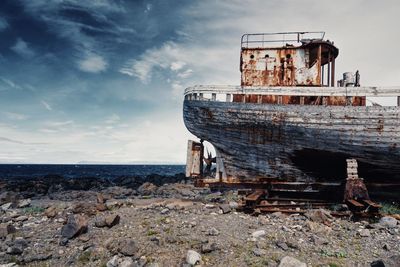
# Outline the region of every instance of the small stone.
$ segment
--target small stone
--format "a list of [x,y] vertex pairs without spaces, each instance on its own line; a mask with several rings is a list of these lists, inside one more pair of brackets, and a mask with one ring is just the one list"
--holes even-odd
[[219,207],[223,214],[225,214],[231,212],[231,208],[229,204],[220,204]]
[[138,251],[139,250],[137,245],[135,241],[130,239],[124,239],[120,241],[118,245],[118,251],[125,256],[134,256]]
[[13,204],[12,202],[8,202],[10,203],[6,203],[1,206],[1,210],[5,211],[11,208],[12,208]]
[[285,219],[287,216],[281,212],[274,212],[270,215],[274,218],[283,219]]
[[383,246],[383,250],[384,249],[388,251],[390,250],[390,246],[389,245],[385,243]]
[[30,255],[26,257],[24,257],[24,263],[27,263],[41,261],[45,261],[51,258],[52,258],[52,254],[50,253],[46,254],[38,254]]
[[161,240],[160,237],[154,236],[152,237],[151,237],[150,241],[154,242],[155,244],[160,245],[161,244]]
[[371,262],[370,266],[373,267],[385,267],[385,265],[383,261],[381,260],[378,260]]
[[276,241],[276,246],[280,248],[285,251],[286,251],[290,248],[288,246],[285,242],[279,241],[277,243]]
[[216,208],[215,207],[215,205],[211,204],[207,204],[206,203],[205,208],[210,209]]
[[7,250],[7,254],[15,255],[19,255],[23,253],[23,250],[21,248],[17,247],[8,247]]
[[54,220],[59,223],[64,223],[65,221],[65,219],[63,218],[59,218]]
[[118,224],[120,220],[120,216],[118,215],[113,215],[115,214],[111,215],[110,215],[105,218],[105,222],[108,227],[110,228]]
[[149,182],[146,182],[142,184],[137,190],[140,194],[145,195],[150,195],[155,193],[157,189],[157,186]]
[[22,208],[29,207],[31,203],[31,199],[23,199],[25,200],[21,200],[18,204],[18,208]]
[[62,237],[70,239],[75,237],[83,233],[87,232],[88,228],[88,223],[87,218],[81,215],[70,215],[66,224],[62,227],[61,232]]
[[396,227],[397,223],[398,223],[396,219],[392,217],[388,216],[387,216],[380,218],[379,224],[383,226],[384,227],[388,228],[392,228]]
[[212,236],[218,236],[220,234],[218,230],[215,228],[213,227],[209,229],[207,235]]
[[91,238],[87,235],[83,235],[78,237],[79,241],[84,242],[88,242],[90,239]]
[[254,248],[256,249],[252,249],[254,250],[252,251],[255,256],[260,257],[266,255],[267,251],[266,253],[266,250],[258,248]]
[[92,203],[86,202],[78,202],[80,203],[76,203],[72,208],[72,212],[75,214],[84,214],[88,216],[92,216],[96,214],[96,208]]
[[239,205],[238,203],[234,201],[230,201],[229,204],[230,208],[235,210],[236,209],[240,206]]
[[320,236],[313,235],[311,238],[311,240],[314,244],[319,246],[322,245],[327,245],[329,243],[328,240],[322,237],[318,237]]
[[57,215],[57,211],[55,207],[53,206],[48,207],[44,212],[44,215],[48,217],[49,218],[53,218]]
[[10,247],[8,247],[7,252],[8,254],[15,255],[19,255],[23,253],[23,251],[28,245],[27,241],[23,239],[18,239],[14,241]]
[[334,219],[333,217],[328,210],[322,209],[318,209],[314,210],[308,210],[304,215],[312,221],[315,222],[321,223],[326,225],[330,225]]
[[197,252],[193,250],[188,250],[187,253],[186,258],[186,262],[192,266],[194,266],[198,264],[200,264],[201,260],[201,255]]
[[4,238],[7,237],[8,234],[11,234],[16,232],[16,228],[13,225],[9,224],[0,224],[0,238]]
[[266,235],[266,231],[264,230],[258,230],[256,231],[251,234],[253,236],[251,237],[257,238],[264,237]]
[[162,209],[160,213],[163,214],[165,214],[169,212],[169,209],[167,208],[163,208],[165,209]]
[[101,228],[107,226],[107,225],[106,221],[104,217],[96,217],[94,223],[96,227]]
[[0,267],[17,267],[19,266],[15,263],[10,263],[6,264],[0,264]]
[[360,230],[359,231],[359,235],[362,237],[367,237],[371,236],[371,234],[369,230],[367,229],[362,229]]
[[279,267],[307,267],[307,264],[300,261],[295,258],[288,256],[284,256],[286,257],[282,258],[278,266]]
[[124,204],[120,202],[115,200],[108,200],[110,201],[106,201],[105,205],[107,209],[112,210],[110,209],[119,208]]
[[112,259],[107,262],[106,266],[109,267],[118,267],[118,261],[119,259],[117,255],[115,255]]
[[98,193],[97,196],[97,203],[102,204],[106,203],[105,202],[105,201],[104,197],[102,193]]
[[121,263],[117,266],[120,267],[135,267],[137,266],[131,258],[127,258],[123,259]]
[[106,211],[107,209],[106,205],[103,203],[99,203],[96,205],[96,209],[99,211]]
[[66,246],[67,245],[69,240],[67,239],[69,238],[63,238],[59,241],[59,245],[62,246]]
[[18,222],[22,222],[28,220],[28,216],[23,215],[21,216],[20,216],[14,219],[14,221]]
[[206,243],[208,244],[203,244],[201,247],[201,252],[204,253],[210,253],[218,249],[218,248],[216,243]]

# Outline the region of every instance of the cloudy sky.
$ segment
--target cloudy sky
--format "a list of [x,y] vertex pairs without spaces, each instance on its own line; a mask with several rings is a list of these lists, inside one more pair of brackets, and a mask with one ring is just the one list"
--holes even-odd
[[151,1],[127,0],[1,0],[0,5],[0,162],[57,163],[74,163],[83,161],[119,163],[134,162],[156,162],[185,163],[186,142],[191,136],[184,127],[182,117],[182,93],[185,87],[197,84],[240,84],[239,64],[240,38],[243,33],[322,30],[341,49],[337,64],[337,74],[360,69],[362,85],[400,85],[400,59],[398,47],[400,42],[399,16],[400,8],[398,1],[349,0],[345,1],[278,1],[206,0],[202,1],[168,0]]

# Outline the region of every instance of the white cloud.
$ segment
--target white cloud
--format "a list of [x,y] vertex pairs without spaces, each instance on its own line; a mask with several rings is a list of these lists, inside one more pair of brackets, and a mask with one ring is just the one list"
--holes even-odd
[[20,38],[18,38],[15,44],[11,47],[11,51],[12,50],[19,55],[26,58],[30,58],[34,56],[35,54],[35,53],[32,48],[29,47],[29,44],[22,39]]
[[187,78],[192,75],[193,71],[192,69],[186,69],[186,70],[177,74],[178,77],[181,78]]
[[9,112],[4,112],[4,113],[9,119],[14,120],[25,120],[29,118],[30,117],[24,114]]
[[131,60],[122,68],[120,70],[121,73],[136,77],[140,79],[144,83],[148,83],[151,78],[153,69],[158,68],[165,69],[171,66],[172,62],[177,62],[173,60],[175,59],[179,53],[177,45],[173,42],[166,42],[159,48],[152,48],[145,51],[139,58],[135,60]]
[[71,125],[75,122],[72,120],[68,120],[66,121],[59,121],[47,122],[46,124],[51,127],[57,127]]
[[47,101],[42,100],[41,99],[41,103],[47,110],[52,111],[52,107],[50,106],[51,105],[46,102]]
[[92,54],[90,54],[84,59],[78,62],[78,67],[83,71],[93,73],[98,73],[106,70],[108,66],[108,64],[104,59],[104,58],[98,55]]
[[0,80],[7,85],[12,88],[18,89],[22,88],[19,85],[10,80],[3,77],[0,77]]
[[120,117],[116,114],[113,114],[111,115],[107,117],[106,117],[104,122],[107,124],[112,124],[116,123],[120,121]]
[[175,61],[177,62],[172,62],[170,68],[171,70],[176,71],[177,71],[183,68],[186,64],[185,62],[179,61]]
[[0,32],[3,31],[9,27],[9,25],[5,18],[0,17]]

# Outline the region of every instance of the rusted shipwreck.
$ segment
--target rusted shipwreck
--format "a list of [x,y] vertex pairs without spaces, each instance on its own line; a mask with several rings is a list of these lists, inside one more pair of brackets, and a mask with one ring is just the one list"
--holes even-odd
[[[188,130],[199,138],[201,142],[189,141],[188,145],[187,176],[195,178],[198,184],[219,185],[268,189],[269,192],[298,192],[340,198],[344,197],[338,190],[345,187],[347,172],[346,159],[357,159],[359,174],[364,180],[371,194],[378,197],[381,193],[399,199],[400,169],[400,87],[368,87],[360,86],[360,74],[347,72],[343,74],[343,79],[336,81],[335,76],[335,60],[340,52],[333,42],[324,39],[324,32],[291,32],[268,34],[246,34],[242,36],[240,60],[241,86],[211,86],[200,85],[185,89],[183,112],[184,122]],[[391,97],[398,105],[388,106],[381,106],[375,103],[369,104],[370,97]],[[203,141],[209,142],[215,149],[217,155],[214,159],[203,156],[204,150]],[[210,165],[211,160],[216,162],[216,171],[211,177],[203,172],[204,159]]]

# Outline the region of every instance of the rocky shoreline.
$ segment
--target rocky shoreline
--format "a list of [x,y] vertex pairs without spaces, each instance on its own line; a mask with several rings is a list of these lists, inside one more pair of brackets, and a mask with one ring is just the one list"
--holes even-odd
[[304,215],[294,214],[290,216],[280,213],[252,216],[235,210],[239,197],[235,191],[213,192],[204,188],[195,188],[182,174],[173,176],[123,177],[113,181],[88,178],[67,180],[60,177],[47,177],[43,179],[0,180],[0,266],[94,266],[121,267],[144,266],[148,267],[167,266],[333,266],[400,266],[400,224],[395,218],[387,216],[375,221],[369,220],[353,221],[349,219],[332,217],[327,210],[310,210]]

